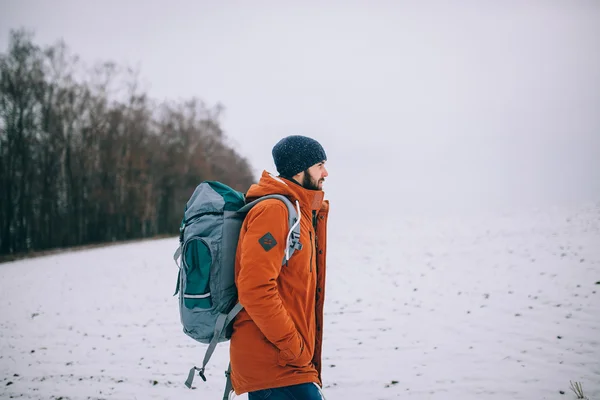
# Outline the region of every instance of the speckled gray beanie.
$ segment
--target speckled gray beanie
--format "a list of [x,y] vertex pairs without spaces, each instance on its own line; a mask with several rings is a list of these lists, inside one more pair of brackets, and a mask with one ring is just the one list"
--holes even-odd
[[306,136],[296,135],[292,135],[282,139],[273,147],[272,152],[273,157],[278,173],[284,177],[289,178],[307,169],[317,163],[328,160],[326,154],[322,146],[315,140]]

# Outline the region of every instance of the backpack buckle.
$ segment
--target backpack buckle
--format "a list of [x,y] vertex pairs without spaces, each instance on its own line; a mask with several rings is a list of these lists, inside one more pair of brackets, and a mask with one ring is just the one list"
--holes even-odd
[[192,387],[193,379],[194,381],[195,371],[199,371],[199,375],[206,383],[206,378],[204,374],[204,367],[202,368],[198,368],[195,366],[190,369],[187,380],[185,382],[185,386],[189,388],[190,389],[195,389],[195,387]]
[[203,380],[204,381],[206,382],[207,380],[204,374],[204,368],[202,368],[197,371],[199,371],[198,374]]

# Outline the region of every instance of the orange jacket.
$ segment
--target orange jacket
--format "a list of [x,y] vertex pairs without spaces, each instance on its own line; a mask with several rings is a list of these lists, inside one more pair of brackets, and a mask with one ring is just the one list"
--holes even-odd
[[246,392],[310,382],[321,384],[321,357],[326,266],[326,230],[329,202],[323,200],[324,192],[308,190],[291,181],[271,175],[265,170],[258,184],[253,185],[246,194],[248,201],[269,194],[281,194],[287,196],[294,204],[299,201],[301,212],[300,242],[303,246],[301,250],[296,250],[286,266],[282,266],[288,230],[288,214],[286,206],[279,200],[266,200],[257,204],[247,215],[242,226],[236,256],[235,277],[240,303],[245,307],[235,319],[230,345],[231,377],[233,388],[238,395]]

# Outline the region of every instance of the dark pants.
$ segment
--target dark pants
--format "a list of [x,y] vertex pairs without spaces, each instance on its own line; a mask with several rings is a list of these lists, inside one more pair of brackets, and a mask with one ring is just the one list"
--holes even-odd
[[266,389],[248,393],[248,399],[251,400],[321,400],[323,399],[316,385],[312,383],[306,383],[302,384],[276,388]]

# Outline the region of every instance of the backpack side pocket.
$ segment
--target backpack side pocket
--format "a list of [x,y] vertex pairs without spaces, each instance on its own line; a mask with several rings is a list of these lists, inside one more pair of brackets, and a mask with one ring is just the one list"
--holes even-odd
[[190,309],[195,308],[210,309],[212,305],[210,286],[210,273],[214,258],[208,240],[198,236],[193,236],[188,239],[185,244],[182,253],[183,268],[185,272],[182,284],[182,294],[185,307]]

